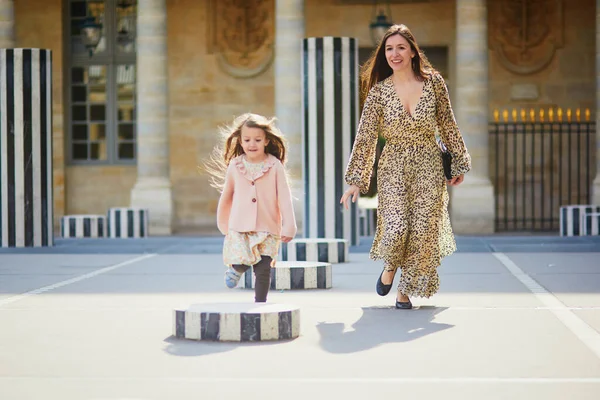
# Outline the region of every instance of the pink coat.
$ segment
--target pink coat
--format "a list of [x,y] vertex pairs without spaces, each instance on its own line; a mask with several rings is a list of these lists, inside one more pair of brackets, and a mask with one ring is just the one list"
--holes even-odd
[[241,155],[231,160],[226,173],[225,185],[218,204],[217,213],[217,221],[219,230],[225,235],[230,230],[240,232],[262,231],[281,236],[295,237],[297,228],[293,208],[291,192],[282,163],[275,157],[269,154],[266,160],[262,175],[254,179],[246,172]]

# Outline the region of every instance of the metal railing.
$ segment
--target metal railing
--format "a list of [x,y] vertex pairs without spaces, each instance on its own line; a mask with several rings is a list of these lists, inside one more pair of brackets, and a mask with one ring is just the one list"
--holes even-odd
[[595,123],[590,121],[590,109],[584,111],[567,109],[563,114],[562,108],[553,109],[498,111],[494,111],[494,121],[489,125],[490,141],[490,175],[494,185],[496,218],[495,225],[496,231],[553,231],[558,229],[560,205],[577,204],[589,204],[591,195],[590,191],[595,172],[595,152],[596,146]]

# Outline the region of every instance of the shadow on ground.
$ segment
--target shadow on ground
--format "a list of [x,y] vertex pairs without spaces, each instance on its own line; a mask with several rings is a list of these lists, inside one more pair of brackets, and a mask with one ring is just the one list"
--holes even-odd
[[317,324],[317,329],[320,335],[320,346],[325,350],[331,353],[342,354],[353,353],[368,350],[383,344],[409,342],[453,327],[454,325],[433,322],[434,317],[439,313],[447,309],[446,307],[422,306],[411,310],[397,310],[393,307],[362,307],[362,317],[352,325],[350,330],[345,330],[345,323],[331,323],[321,322]]
[[177,338],[173,336],[169,336],[163,340],[167,345],[163,350],[170,355],[182,357],[196,357],[231,351],[241,347],[269,346],[292,342],[298,338],[286,340],[270,341],[244,342],[230,342],[208,341],[201,341]]

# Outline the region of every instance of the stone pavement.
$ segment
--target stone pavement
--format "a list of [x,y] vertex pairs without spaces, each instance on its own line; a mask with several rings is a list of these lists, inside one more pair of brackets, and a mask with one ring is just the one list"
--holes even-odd
[[599,399],[600,391],[600,238],[518,237],[458,237],[459,251],[442,262],[440,293],[429,299],[413,299],[415,310],[393,310],[394,294],[379,298],[374,289],[382,264],[368,260],[369,241],[350,250],[351,263],[334,265],[332,290],[271,292],[268,301],[300,305],[302,322],[300,337],[291,341],[262,343],[205,343],[172,338],[172,310],[179,306],[207,302],[252,302],[253,291],[224,287],[219,238],[170,237],[135,240],[60,240],[50,249],[0,249],[0,400],[41,399],[250,399],[529,399]]

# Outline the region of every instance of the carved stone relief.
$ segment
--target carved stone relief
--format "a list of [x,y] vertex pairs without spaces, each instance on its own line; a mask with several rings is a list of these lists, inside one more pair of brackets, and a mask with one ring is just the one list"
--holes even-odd
[[220,68],[232,76],[240,78],[247,78],[255,76],[266,70],[272,62],[274,54],[274,29],[275,23],[274,16],[275,0],[208,0],[208,48],[209,54],[216,54]]
[[564,42],[563,9],[563,0],[495,0],[489,2],[489,17],[490,25],[489,44],[491,49],[495,50],[502,65],[511,72],[518,74],[532,74],[545,68],[551,61],[557,49],[562,47]]

